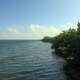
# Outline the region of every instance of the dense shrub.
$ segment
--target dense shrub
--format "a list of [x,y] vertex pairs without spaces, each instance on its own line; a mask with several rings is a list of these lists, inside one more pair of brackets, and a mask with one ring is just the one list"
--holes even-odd
[[52,43],[52,48],[55,48],[55,52],[56,54],[61,56],[62,57],[67,60],[69,59],[74,60],[74,62],[78,63],[79,65],[80,61],[79,63],[80,57],[80,23],[77,24],[78,28],[76,29],[70,29],[66,31],[64,31],[58,35],[54,37],[50,38],[52,37],[46,37],[41,41],[48,42]]

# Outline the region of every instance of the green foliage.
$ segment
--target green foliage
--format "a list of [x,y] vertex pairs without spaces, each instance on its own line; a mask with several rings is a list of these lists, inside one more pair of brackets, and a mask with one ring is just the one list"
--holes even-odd
[[78,26],[77,30],[75,29],[70,29],[66,31],[64,31],[58,35],[52,38],[48,37],[46,37],[42,40],[44,41],[52,43],[52,48],[55,48],[55,52],[56,54],[61,56],[62,57],[67,60],[72,59],[70,60],[74,60],[75,63],[80,63],[79,61],[80,59],[80,23],[78,22],[77,26]]
[[77,27],[78,25],[77,31],[80,32],[80,23],[78,21]]
[[64,31],[58,35],[52,38],[50,38],[48,39],[47,37],[47,42],[51,42],[52,44],[52,48],[55,48],[55,53],[60,56],[64,58],[67,62],[67,65],[65,67],[65,73],[67,74],[68,78],[68,80],[80,80],[80,75],[79,77],[80,73],[80,24],[78,21],[77,28],[78,29],[70,29],[66,31]]
[[63,31],[62,33],[55,37],[53,39],[54,43],[53,41],[53,45],[55,49],[56,54],[64,58],[67,62],[66,69],[65,69],[68,79],[69,80],[80,80],[80,75],[79,77],[80,73],[80,23],[78,23],[77,26],[78,26],[77,30],[75,29],[70,29],[67,31]]
[[43,38],[42,41],[47,42],[53,43],[51,42],[53,41],[51,37],[46,36],[46,37]]

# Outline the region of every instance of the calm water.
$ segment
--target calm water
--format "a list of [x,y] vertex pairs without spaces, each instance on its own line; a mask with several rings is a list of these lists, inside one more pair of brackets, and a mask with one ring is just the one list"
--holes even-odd
[[58,62],[57,59],[57,58],[54,53],[52,56],[51,52],[51,48],[50,50],[51,45],[48,43],[44,43],[40,41],[0,41],[0,80],[65,80],[63,69],[63,64]]

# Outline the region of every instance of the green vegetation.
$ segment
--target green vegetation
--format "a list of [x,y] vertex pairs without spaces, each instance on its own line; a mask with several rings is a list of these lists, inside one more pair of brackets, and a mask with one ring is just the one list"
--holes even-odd
[[55,53],[63,58],[67,61],[67,65],[65,67],[66,71],[65,71],[68,76],[69,74],[70,78],[67,79],[70,80],[80,80],[80,75],[79,77],[80,73],[80,24],[78,21],[77,28],[78,29],[70,29],[66,31],[64,31],[58,35],[54,37],[50,38],[51,37],[46,37],[41,41],[48,42],[52,43],[52,50],[54,48],[55,49]]
[[52,40],[53,39],[47,36],[43,38],[42,41],[47,42],[51,42]]

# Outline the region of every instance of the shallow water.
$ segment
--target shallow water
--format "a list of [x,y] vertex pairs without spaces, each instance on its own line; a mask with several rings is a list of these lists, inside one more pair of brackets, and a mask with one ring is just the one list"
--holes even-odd
[[20,41],[16,40],[3,40],[5,41],[0,41],[0,80],[65,80],[65,76],[63,70],[63,63],[59,63],[57,60],[57,59],[56,55],[51,53],[52,52],[51,49],[51,45],[48,43],[44,43],[40,41],[33,41],[29,40],[31,41],[27,40],[29,41],[24,40]]

